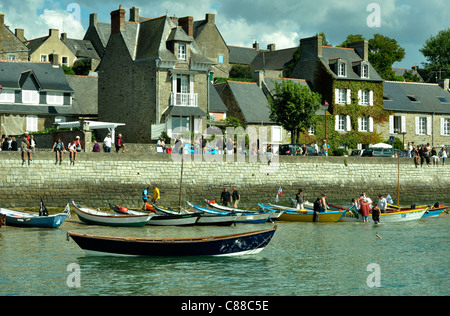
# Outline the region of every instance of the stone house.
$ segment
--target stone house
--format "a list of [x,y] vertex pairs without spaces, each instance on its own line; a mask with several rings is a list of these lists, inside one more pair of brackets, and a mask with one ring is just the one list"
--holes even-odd
[[121,6],[118,10],[111,12],[111,34],[99,67],[99,91],[98,120],[103,121],[126,123],[119,130],[129,142],[146,143],[156,139],[165,131],[171,137],[179,136],[181,128],[194,132],[202,132],[206,129],[209,95],[209,74],[215,62],[202,55],[194,39],[193,17],[178,18],[165,16],[136,22],[125,22],[125,11]]
[[250,64],[250,65],[255,71],[259,70],[264,71],[265,76],[272,77],[286,77],[285,69],[288,64],[293,60],[293,56],[297,49],[297,47],[278,50],[276,50],[276,44],[268,44],[267,50],[263,50],[259,51],[255,58]]
[[257,82],[241,82],[228,80],[224,83],[216,84],[215,88],[228,109],[227,115],[238,119],[243,128],[254,127],[258,131],[261,126],[267,128],[266,138],[267,142],[280,144],[288,141],[287,132],[281,126],[277,126],[270,118],[269,101],[268,102],[269,92],[269,85],[267,85],[261,72],[256,72]]
[[310,81],[315,91],[323,95],[322,104],[329,103],[328,111],[335,117],[334,131],[335,145],[353,148],[361,148],[380,141],[380,134],[375,127],[388,120],[387,115],[383,109],[383,80],[377,73],[368,60],[368,42],[364,41],[349,44],[347,48],[322,46],[322,36],[300,39],[300,59],[292,72],[291,77],[306,79]]
[[72,67],[74,63],[77,58],[75,54],[65,44],[60,38],[58,29],[49,29],[49,35],[31,40],[25,41],[24,44],[28,47],[29,51],[29,60],[35,62],[52,62],[51,58],[53,54],[58,57],[57,63],[70,67]]
[[60,65],[52,64],[48,62],[6,61],[0,61],[0,81],[2,88],[0,95],[0,110],[1,132],[3,134],[17,136],[22,134],[26,131],[33,132],[52,127],[55,122],[59,122],[67,117],[71,118],[79,116],[73,111],[72,102],[74,91],[69,84]]
[[204,20],[194,21],[194,39],[202,55],[216,63],[213,67],[211,79],[218,77],[228,77],[230,69],[229,56],[229,49],[227,45],[215,23],[215,14],[206,14],[205,18]]
[[100,62],[100,58],[97,52],[94,48],[92,44],[89,40],[82,40],[78,39],[68,38],[67,33],[61,33],[61,40],[72,52],[75,55],[76,59],[74,62],[75,65],[78,62],[88,62],[91,67],[90,71],[95,71],[98,66]]
[[387,139],[391,136],[397,137],[406,144],[410,142],[417,145],[429,143],[433,146],[438,146],[443,145],[450,146],[450,93],[448,89],[444,89],[437,84],[413,83],[385,81],[384,84],[384,109],[390,113],[389,117],[389,121],[380,126],[383,139]]
[[24,29],[16,29],[14,33],[5,25],[5,14],[0,14],[0,60],[7,60],[11,61],[20,60],[28,61],[29,50],[23,42],[24,40]]

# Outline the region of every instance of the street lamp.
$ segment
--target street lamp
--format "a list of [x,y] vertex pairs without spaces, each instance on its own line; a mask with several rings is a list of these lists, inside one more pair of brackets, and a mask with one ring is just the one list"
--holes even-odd
[[324,104],[322,106],[323,110],[324,108],[325,114],[325,139],[327,142],[327,111],[329,107],[329,105],[327,101],[325,100]]

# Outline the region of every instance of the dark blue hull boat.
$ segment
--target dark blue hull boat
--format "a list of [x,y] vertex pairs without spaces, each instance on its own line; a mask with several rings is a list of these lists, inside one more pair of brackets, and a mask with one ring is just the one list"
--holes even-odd
[[185,256],[230,256],[252,254],[260,253],[270,241],[278,226],[269,229],[252,232],[235,234],[232,235],[174,239],[169,238],[155,239],[128,237],[116,237],[92,235],[82,234],[69,232],[68,234],[82,249],[92,252],[99,252],[105,254],[140,256],[174,257]]

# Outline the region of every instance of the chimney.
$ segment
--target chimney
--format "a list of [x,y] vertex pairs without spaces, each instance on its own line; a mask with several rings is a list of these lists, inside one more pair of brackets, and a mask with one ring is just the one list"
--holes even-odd
[[215,14],[206,14],[206,19],[205,17],[207,24],[215,24]]
[[128,21],[133,22],[139,22],[139,8],[133,7],[130,10],[130,20]]
[[412,66],[412,70],[416,72],[418,71],[418,66]]
[[268,44],[267,46],[267,50],[271,51],[275,51],[276,49],[276,44],[272,43],[273,44]]
[[49,55],[49,60],[52,64],[53,67],[59,67],[59,55],[54,53],[53,53]]
[[264,71],[262,70],[255,70],[253,78],[256,82],[258,86],[258,87],[262,88],[262,86],[264,82]]
[[15,29],[15,35],[20,41],[25,42],[24,33],[24,29]]
[[253,48],[257,51],[259,51],[260,50],[259,45],[259,44],[256,40],[254,44],[253,42]]
[[368,60],[368,41],[360,41],[358,42],[350,43],[346,46],[349,48],[353,48],[355,51],[361,58],[362,59],[366,61]]
[[50,29],[49,31],[49,35],[50,37],[54,36],[58,38],[59,38],[59,29]]
[[5,15],[4,14],[0,14],[0,26],[4,25],[4,19]]
[[189,16],[185,17],[179,18],[178,23],[179,27],[180,25],[189,37],[193,37],[193,18],[192,16]]
[[62,33],[61,36],[61,41],[65,42],[67,39],[67,33]]
[[450,91],[450,79],[442,79],[442,80],[438,82],[439,86],[442,86],[440,87],[447,91]]
[[111,35],[115,34],[119,34],[120,32],[125,30],[125,11],[122,7],[121,4],[119,8],[119,9],[111,12]]
[[93,14],[90,14],[89,26],[92,26],[97,27],[97,14],[95,13],[91,13]]
[[302,60],[314,60],[318,57],[322,57],[322,37],[320,36],[315,36],[313,37],[301,39],[300,44],[300,48],[301,52],[300,55],[302,56]]

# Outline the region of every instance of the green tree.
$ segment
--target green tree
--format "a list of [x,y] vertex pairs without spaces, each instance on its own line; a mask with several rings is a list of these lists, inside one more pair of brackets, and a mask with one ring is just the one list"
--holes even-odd
[[293,82],[293,81],[283,79],[281,83],[275,82],[274,99],[269,99],[270,119],[276,123],[281,125],[284,129],[291,132],[291,143],[297,143],[300,137],[300,133],[307,131],[312,127],[316,127],[316,111],[319,109],[322,97],[319,93],[313,92],[307,87]]
[[339,45],[338,46],[338,47],[342,47],[347,48],[349,43],[360,42],[358,41],[363,41],[366,39],[360,34],[349,34],[344,42]]
[[394,79],[395,75],[394,71],[392,70],[392,66],[395,62],[399,62],[404,59],[405,53],[404,48],[400,47],[395,39],[390,38],[379,34],[375,34],[373,38],[369,40],[369,61],[377,72],[382,78],[386,80],[390,80]]
[[426,41],[423,47],[419,51],[423,54],[427,61],[424,65],[427,73],[427,81],[432,81],[436,78],[440,79],[446,76],[450,75],[450,28],[440,31],[436,36],[432,36],[428,39]]
[[250,66],[235,64],[237,65],[233,65],[230,71],[229,76],[231,78],[236,78],[243,79],[241,78],[248,79],[252,79],[253,77],[253,70]]

